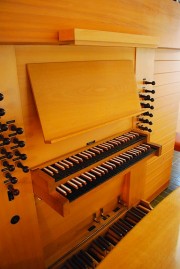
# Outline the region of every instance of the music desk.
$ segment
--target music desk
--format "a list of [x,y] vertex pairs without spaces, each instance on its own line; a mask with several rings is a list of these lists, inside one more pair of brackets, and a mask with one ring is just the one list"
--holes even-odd
[[130,231],[102,262],[98,267],[98,269],[171,269],[180,269],[180,188],[178,188],[161,202],[139,223]]

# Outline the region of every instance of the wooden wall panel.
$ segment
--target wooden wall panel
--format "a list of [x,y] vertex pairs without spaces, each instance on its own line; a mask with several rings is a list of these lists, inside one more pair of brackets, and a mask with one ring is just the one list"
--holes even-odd
[[180,84],[179,61],[179,50],[156,49],[155,58],[154,67],[155,65],[154,77],[156,82],[156,86],[154,88],[156,92],[153,97],[155,98],[154,107],[154,112],[153,110],[154,117],[152,118],[153,124],[152,129],[151,140],[157,143],[162,144],[162,156],[156,160],[150,161],[147,166],[145,190],[144,193],[144,199],[152,199],[166,187],[170,178],[174,143],[175,139],[175,132],[177,123],[178,115],[178,109],[180,97]]
[[[161,49],[156,50],[155,55],[155,60],[158,66],[158,63],[159,65],[158,61],[178,61],[180,60],[180,50],[164,49],[161,48]],[[156,66],[155,69],[157,68]]]
[[[166,147],[167,152],[163,152],[162,156],[161,156],[157,159],[155,158],[151,160],[147,163],[146,172],[147,170],[146,177],[146,187],[144,190],[144,198],[151,200],[152,200],[164,189],[168,186],[171,173],[171,169],[173,153],[173,149],[168,150],[168,147]],[[162,167],[162,162],[163,164],[163,170]]]
[[170,85],[169,84],[165,85],[163,85],[157,86],[157,84],[155,88],[154,88],[156,92],[156,98],[170,95],[174,95],[175,93],[175,95],[179,94],[180,83],[178,82],[176,83],[174,83]]
[[48,0],[40,1],[42,0],[35,0],[28,1],[24,0],[18,1],[12,1],[0,0],[0,39],[1,43],[6,42],[16,43],[17,42],[57,42],[58,38],[58,32],[60,29],[75,28],[79,28],[96,29],[110,31],[116,31],[124,33],[127,33],[158,36],[160,40],[160,46],[179,48],[180,46],[180,35],[179,31],[180,19],[179,21],[180,13],[179,4],[176,2],[171,0],[167,1],[161,0],[158,1],[154,0],[135,0],[130,2],[126,0],[122,1],[115,1],[111,2],[107,0],[78,1],[74,0],[63,1],[59,0],[49,2]]
[[157,61],[155,66],[155,70],[154,70],[156,74],[161,73],[177,72],[180,72],[180,61],[176,60],[175,62],[173,61]]
[[155,74],[155,80],[158,86],[163,85],[174,83],[176,83],[180,82],[180,72],[174,72],[170,73],[161,73]]

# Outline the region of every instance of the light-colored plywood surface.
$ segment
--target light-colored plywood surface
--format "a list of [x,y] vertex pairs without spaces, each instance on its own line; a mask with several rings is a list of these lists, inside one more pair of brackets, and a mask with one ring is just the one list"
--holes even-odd
[[156,82],[158,86],[160,85],[164,85],[173,83],[177,83],[180,82],[180,72],[172,72],[174,73],[169,73],[155,74],[154,77]]
[[155,57],[155,61],[179,61],[180,59],[180,50],[164,49],[160,48],[156,50]]
[[156,73],[160,73],[175,72],[179,72],[180,70],[180,61],[176,60],[177,61],[155,61],[155,67],[154,72]]
[[62,63],[28,64],[28,70],[35,101],[46,142],[51,142],[81,133],[112,122],[140,111],[140,106],[135,83],[133,68],[133,63],[129,61],[93,61],[89,62],[72,62]]
[[[165,186],[166,188],[169,183],[169,179],[170,179],[172,160],[173,154],[173,147],[172,143],[170,150],[167,146],[166,151],[167,152],[163,152],[162,156],[161,156],[157,159],[155,159],[149,160],[149,163],[147,163],[146,176],[146,188],[144,188],[144,194],[143,198],[149,200],[151,200],[155,198],[158,194],[158,192],[162,192],[163,189],[165,184],[168,184]],[[163,164],[164,169],[162,169],[162,162]]]
[[155,95],[156,98],[161,97],[168,95],[172,95],[177,94],[180,92],[180,83],[178,82],[176,83],[174,83],[169,86],[169,84],[165,85],[155,86],[154,89],[156,94]]

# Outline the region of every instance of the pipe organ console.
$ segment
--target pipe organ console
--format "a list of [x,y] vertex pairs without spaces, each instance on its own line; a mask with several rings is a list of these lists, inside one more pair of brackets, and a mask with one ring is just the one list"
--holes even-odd
[[[44,164],[32,171],[32,177],[35,194],[43,200],[50,206],[65,218],[71,211],[71,204],[77,199],[81,204],[81,197],[92,190],[112,179],[124,171],[125,172],[131,167],[144,160],[153,156],[159,156],[161,152],[161,146],[148,142],[148,135],[132,130],[121,135],[115,136],[109,139],[105,139],[102,143],[97,143],[93,146],[88,146],[74,153]],[[137,204],[133,206],[128,206],[118,195],[117,200],[117,205],[105,215],[102,207],[100,210],[100,217],[95,214],[86,231],[80,239],[78,243],[68,250],[52,265],[48,268],[74,269],[83,268],[81,269],[95,268],[126,235],[142,218],[146,216],[152,208],[149,203],[142,200]]]
[[[8,46],[0,49],[7,57],[0,59],[1,71],[5,76],[11,64],[12,80],[13,84],[9,86],[6,79],[3,88],[7,88],[7,96],[15,95],[20,97],[11,108],[6,99],[6,90],[0,93],[0,164],[2,180],[2,188],[5,194],[4,199],[4,207],[8,213],[8,217],[3,219],[3,225],[11,232],[12,238],[6,233],[3,237],[3,245],[10,245],[16,241],[15,250],[10,250],[11,262],[4,249],[0,247],[2,269],[7,269],[11,266],[16,269],[38,269],[42,268],[57,269],[96,268],[114,249],[119,247],[124,237],[130,235],[129,231],[151,211],[151,206],[143,197],[147,161],[157,159],[161,154],[161,146],[151,141],[152,110],[156,107],[150,104],[155,100],[150,96],[156,92],[151,88],[156,82],[141,79],[142,90],[139,95],[134,74],[135,60],[135,48],[104,48],[98,47],[94,50],[88,46],[77,47],[40,45],[40,46]],[[106,54],[105,59],[100,58],[101,50]],[[87,51],[92,49],[93,56],[89,58]],[[21,116],[13,117],[16,113]],[[23,249],[24,240],[26,244]]]

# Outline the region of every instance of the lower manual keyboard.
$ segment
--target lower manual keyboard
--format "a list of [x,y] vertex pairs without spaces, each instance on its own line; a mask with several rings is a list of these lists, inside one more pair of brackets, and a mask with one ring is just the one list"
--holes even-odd
[[157,151],[157,147],[144,143],[137,146],[106,161],[100,165],[94,167],[86,172],[83,173],[78,176],[72,178],[68,180],[64,183],[56,187],[56,191],[68,199],[70,202],[74,200],[101,184],[108,180],[119,173],[133,165],[148,156]]

